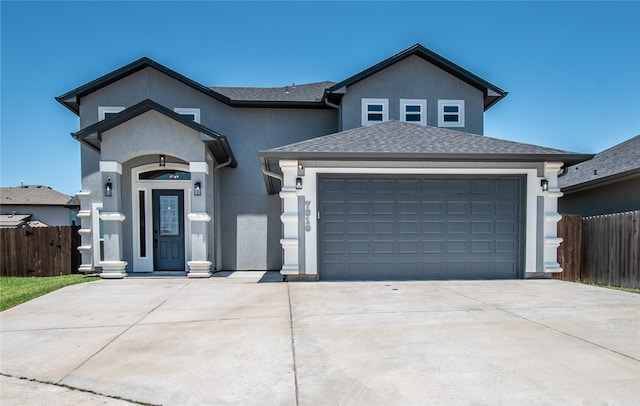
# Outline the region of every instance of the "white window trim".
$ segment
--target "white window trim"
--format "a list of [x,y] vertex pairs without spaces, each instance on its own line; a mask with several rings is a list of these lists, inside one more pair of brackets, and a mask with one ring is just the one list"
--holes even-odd
[[388,99],[370,98],[362,98],[362,125],[367,126],[377,124],[381,122],[381,121],[368,121],[368,105],[382,105],[382,123],[389,120],[389,112]]
[[[425,126],[427,125],[427,101],[424,99],[400,99],[400,120],[404,122],[408,122],[414,124],[419,124]],[[420,111],[421,119],[419,122],[413,121],[407,121],[406,118],[407,113],[406,110],[406,106],[420,106]]]
[[195,115],[195,120],[193,120],[197,123],[200,123],[200,108],[174,108],[174,112],[175,112],[182,115],[191,114]]
[[[438,127],[465,127],[465,100],[438,100]],[[444,114],[445,116],[444,107],[446,106],[450,106],[453,105],[458,106],[459,110],[458,112],[459,120],[456,122],[450,122],[444,121]]]
[[98,109],[98,120],[100,121],[105,119],[105,114],[108,113],[118,113],[126,109],[122,106],[99,106]]

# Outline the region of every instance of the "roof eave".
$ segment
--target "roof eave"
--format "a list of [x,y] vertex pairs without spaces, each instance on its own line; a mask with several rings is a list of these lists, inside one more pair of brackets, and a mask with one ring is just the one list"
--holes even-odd
[[636,168],[631,170],[599,178],[565,187],[560,189],[564,192],[573,192],[598,186],[608,183],[618,181],[624,178],[632,177],[636,175],[640,175],[640,168]]
[[259,151],[259,156],[263,158],[284,159],[335,160],[351,160],[362,161],[371,160],[394,161],[410,161],[423,160],[452,162],[456,161],[465,162],[471,161],[480,162],[563,162],[564,166],[572,165],[586,160],[591,159],[592,155],[580,154],[470,154],[448,153],[405,153],[373,152],[316,152],[274,151],[266,150],[268,151]]

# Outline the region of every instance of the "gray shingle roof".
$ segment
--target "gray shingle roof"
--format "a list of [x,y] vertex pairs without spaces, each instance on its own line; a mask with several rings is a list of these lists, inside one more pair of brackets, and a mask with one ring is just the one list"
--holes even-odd
[[327,81],[314,83],[272,88],[242,87],[210,87],[210,89],[227,97],[233,101],[275,101],[298,102],[318,102],[322,100],[325,90],[335,84],[335,82]]
[[4,187],[0,188],[0,205],[4,204],[9,205],[55,205],[64,206],[72,197],[62,193],[61,193],[49,187],[41,185],[23,185],[25,186],[9,187]]
[[598,183],[603,182],[631,174],[640,173],[640,134],[597,154],[590,160],[571,166],[568,170],[566,175],[559,178],[559,184],[561,188],[569,190]]
[[591,156],[556,149],[504,140],[436,127],[418,125],[392,120],[372,126],[361,127],[260,152],[263,157],[293,156],[323,158],[355,158],[380,157],[392,159],[415,159],[419,158],[476,160],[541,161],[551,159],[565,162],[574,163],[590,158]]

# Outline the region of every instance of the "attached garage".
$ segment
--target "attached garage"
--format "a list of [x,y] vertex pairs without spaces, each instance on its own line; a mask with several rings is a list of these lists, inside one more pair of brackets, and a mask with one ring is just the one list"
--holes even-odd
[[259,152],[267,190],[282,199],[283,247],[284,255],[281,273],[289,280],[415,280],[549,278],[551,274],[562,270],[557,260],[557,248],[563,239],[557,237],[557,200],[561,195],[557,180],[565,166],[585,159],[584,155],[528,144],[524,144],[446,129],[390,120],[376,125],[361,127],[269,150]]
[[523,176],[484,177],[480,176],[345,176],[321,176],[318,181],[319,218],[318,222],[319,278],[325,280],[482,279],[522,278],[522,258]]

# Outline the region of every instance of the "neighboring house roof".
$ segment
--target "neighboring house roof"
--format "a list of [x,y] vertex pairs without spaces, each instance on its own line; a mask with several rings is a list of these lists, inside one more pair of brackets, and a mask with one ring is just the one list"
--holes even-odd
[[64,205],[67,207],[71,209],[75,209],[80,208],[80,200],[78,196],[79,195],[75,195]]
[[[424,126],[392,120],[371,126],[361,127],[280,147],[258,152],[264,170],[271,172],[279,172],[277,161],[281,159],[334,160],[420,161],[525,162],[559,161],[569,165],[590,159],[594,155],[582,154],[534,145],[504,140],[436,127]],[[274,186],[269,177],[268,188],[272,193]]]
[[4,187],[0,188],[0,205],[4,204],[9,205],[44,205],[65,206],[67,202],[71,199],[71,196],[59,192],[49,187],[41,185],[23,185],[25,186],[9,187]]
[[27,220],[31,217],[31,214],[0,214],[0,228],[14,228],[23,227],[28,224]]
[[492,84],[445,58],[428,49],[420,44],[415,45],[385,60],[334,85],[328,89],[328,93],[341,92],[343,88],[354,84],[410,56],[415,55],[434,65],[448,73],[460,79],[483,92],[484,96],[484,109],[486,110],[506,96],[507,92]]
[[590,160],[574,165],[568,168],[566,175],[559,177],[559,184],[563,191],[569,191],[583,188],[633,175],[640,174],[640,134],[634,137],[597,154]]
[[203,142],[208,145],[217,162],[222,163],[231,160],[230,167],[236,167],[237,164],[226,137],[167,108],[151,100],[147,99],[120,112],[109,118],[97,122],[71,135],[75,138],[98,151],[100,150],[100,145],[102,138],[102,133],[111,129],[144,113],[153,110],[190,128],[200,133]]
[[287,86],[283,87],[267,88],[245,87],[209,87],[214,91],[223,95],[236,102],[290,101],[301,102],[321,102],[323,98],[325,91],[336,83],[329,81],[320,82]]

